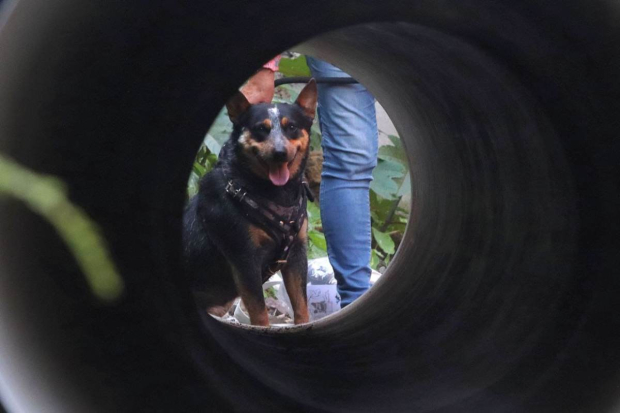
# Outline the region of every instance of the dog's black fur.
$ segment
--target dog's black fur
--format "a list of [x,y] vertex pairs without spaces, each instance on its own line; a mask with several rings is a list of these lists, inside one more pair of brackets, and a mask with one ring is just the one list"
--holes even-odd
[[[286,208],[299,202],[305,166],[309,151],[310,130],[315,112],[317,91],[315,82],[311,80],[301,93],[295,104],[250,104],[240,92],[226,104],[235,129],[229,139],[222,147],[218,162],[212,171],[202,178],[198,194],[189,202],[184,215],[184,251],[185,267],[200,306],[212,314],[223,315],[237,296],[241,296],[248,311],[252,324],[268,325],[268,317],[263,296],[262,285],[270,275],[265,269],[281,254],[281,244],[261,225],[249,218],[239,203],[225,189],[231,179],[255,198],[265,200]],[[307,219],[291,245],[287,262],[281,270],[295,315],[295,323],[308,322],[306,289],[307,269]],[[305,212],[305,197],[303,207]]]

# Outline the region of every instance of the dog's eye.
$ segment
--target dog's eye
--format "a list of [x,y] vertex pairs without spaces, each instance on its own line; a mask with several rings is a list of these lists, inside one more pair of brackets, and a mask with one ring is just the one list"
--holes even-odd
[[269,128],[265,125],[261,124],[255,128],[255,131],[259,133],[266,134],[270,132],[270,128]]
[[286,128],[289,132],[293,132],[293,133],[298,131],[298,127],[292,124],[288,124],[286,127]]

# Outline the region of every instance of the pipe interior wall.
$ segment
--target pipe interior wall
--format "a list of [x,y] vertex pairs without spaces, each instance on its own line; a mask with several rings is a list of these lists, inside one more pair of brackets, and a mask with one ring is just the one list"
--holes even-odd
[[[15,411],[107,411],[542,412],[605,412],[617,407],[620,335],[619,277],[618,110],[620,59],[617,3],[566,1],[560,5],[536,1],[381,1],[248,2],[233,0],[223,2],[22,0],[6,10],[0,33],[0,151],[38,172],[55,175],[67,182],[71,198],[100,224],[128,288],[121,300],[109,306],[93,300],[74,261],[51,227],[20,202],[0,197],[0,396],[6,408]],[[206,130],[226,100],[254,70],[278,52],[294,48],[335,63],[367,86],[387,110],[405,143],[412,173],[412,210],[404,241],[383,279],[365,296],[337,315],[314,324],[284,331],[235,328],[197,314],[180,267],[181,219],[190,164]]]

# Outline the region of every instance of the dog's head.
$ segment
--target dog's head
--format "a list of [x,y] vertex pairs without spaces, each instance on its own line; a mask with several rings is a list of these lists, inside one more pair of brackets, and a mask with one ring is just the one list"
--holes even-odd
[[317,90],[316,83],[313,78],[304,88],[294,104],[270,104],[264,103],[251,105],[242,93],[238,92],[227,104],[228,114],[235,127],[233,136],[236,152],[255,175],[270,180],[275,186],[284,186],[290,179],[295,178],[301,174],[309,152],[310,140],[310,130],[315,114],[317,98]]

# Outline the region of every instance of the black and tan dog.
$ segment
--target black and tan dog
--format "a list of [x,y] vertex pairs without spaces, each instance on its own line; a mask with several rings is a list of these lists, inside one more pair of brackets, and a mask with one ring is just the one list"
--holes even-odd
[[294,312],[295,324],[308,322],[306,289],[307,271],[307,227],[306,204],[309,193],[303,180],[305,167],[309,151],[309,135],[316,108],[317,88],[313,79],[304,88],[294,104],[262,104],[251,105],[240,91],[227,104],[228,113],[234,126],[233,132],[222,148],[217,166],[201,180],[199,192],[188,204],[184,217],[184,252],[185,266],[200,306],[215,315],[223,315],[238,295],[242,297],[253,325],[269,325],[262,285],[273,273],[280,269]]

